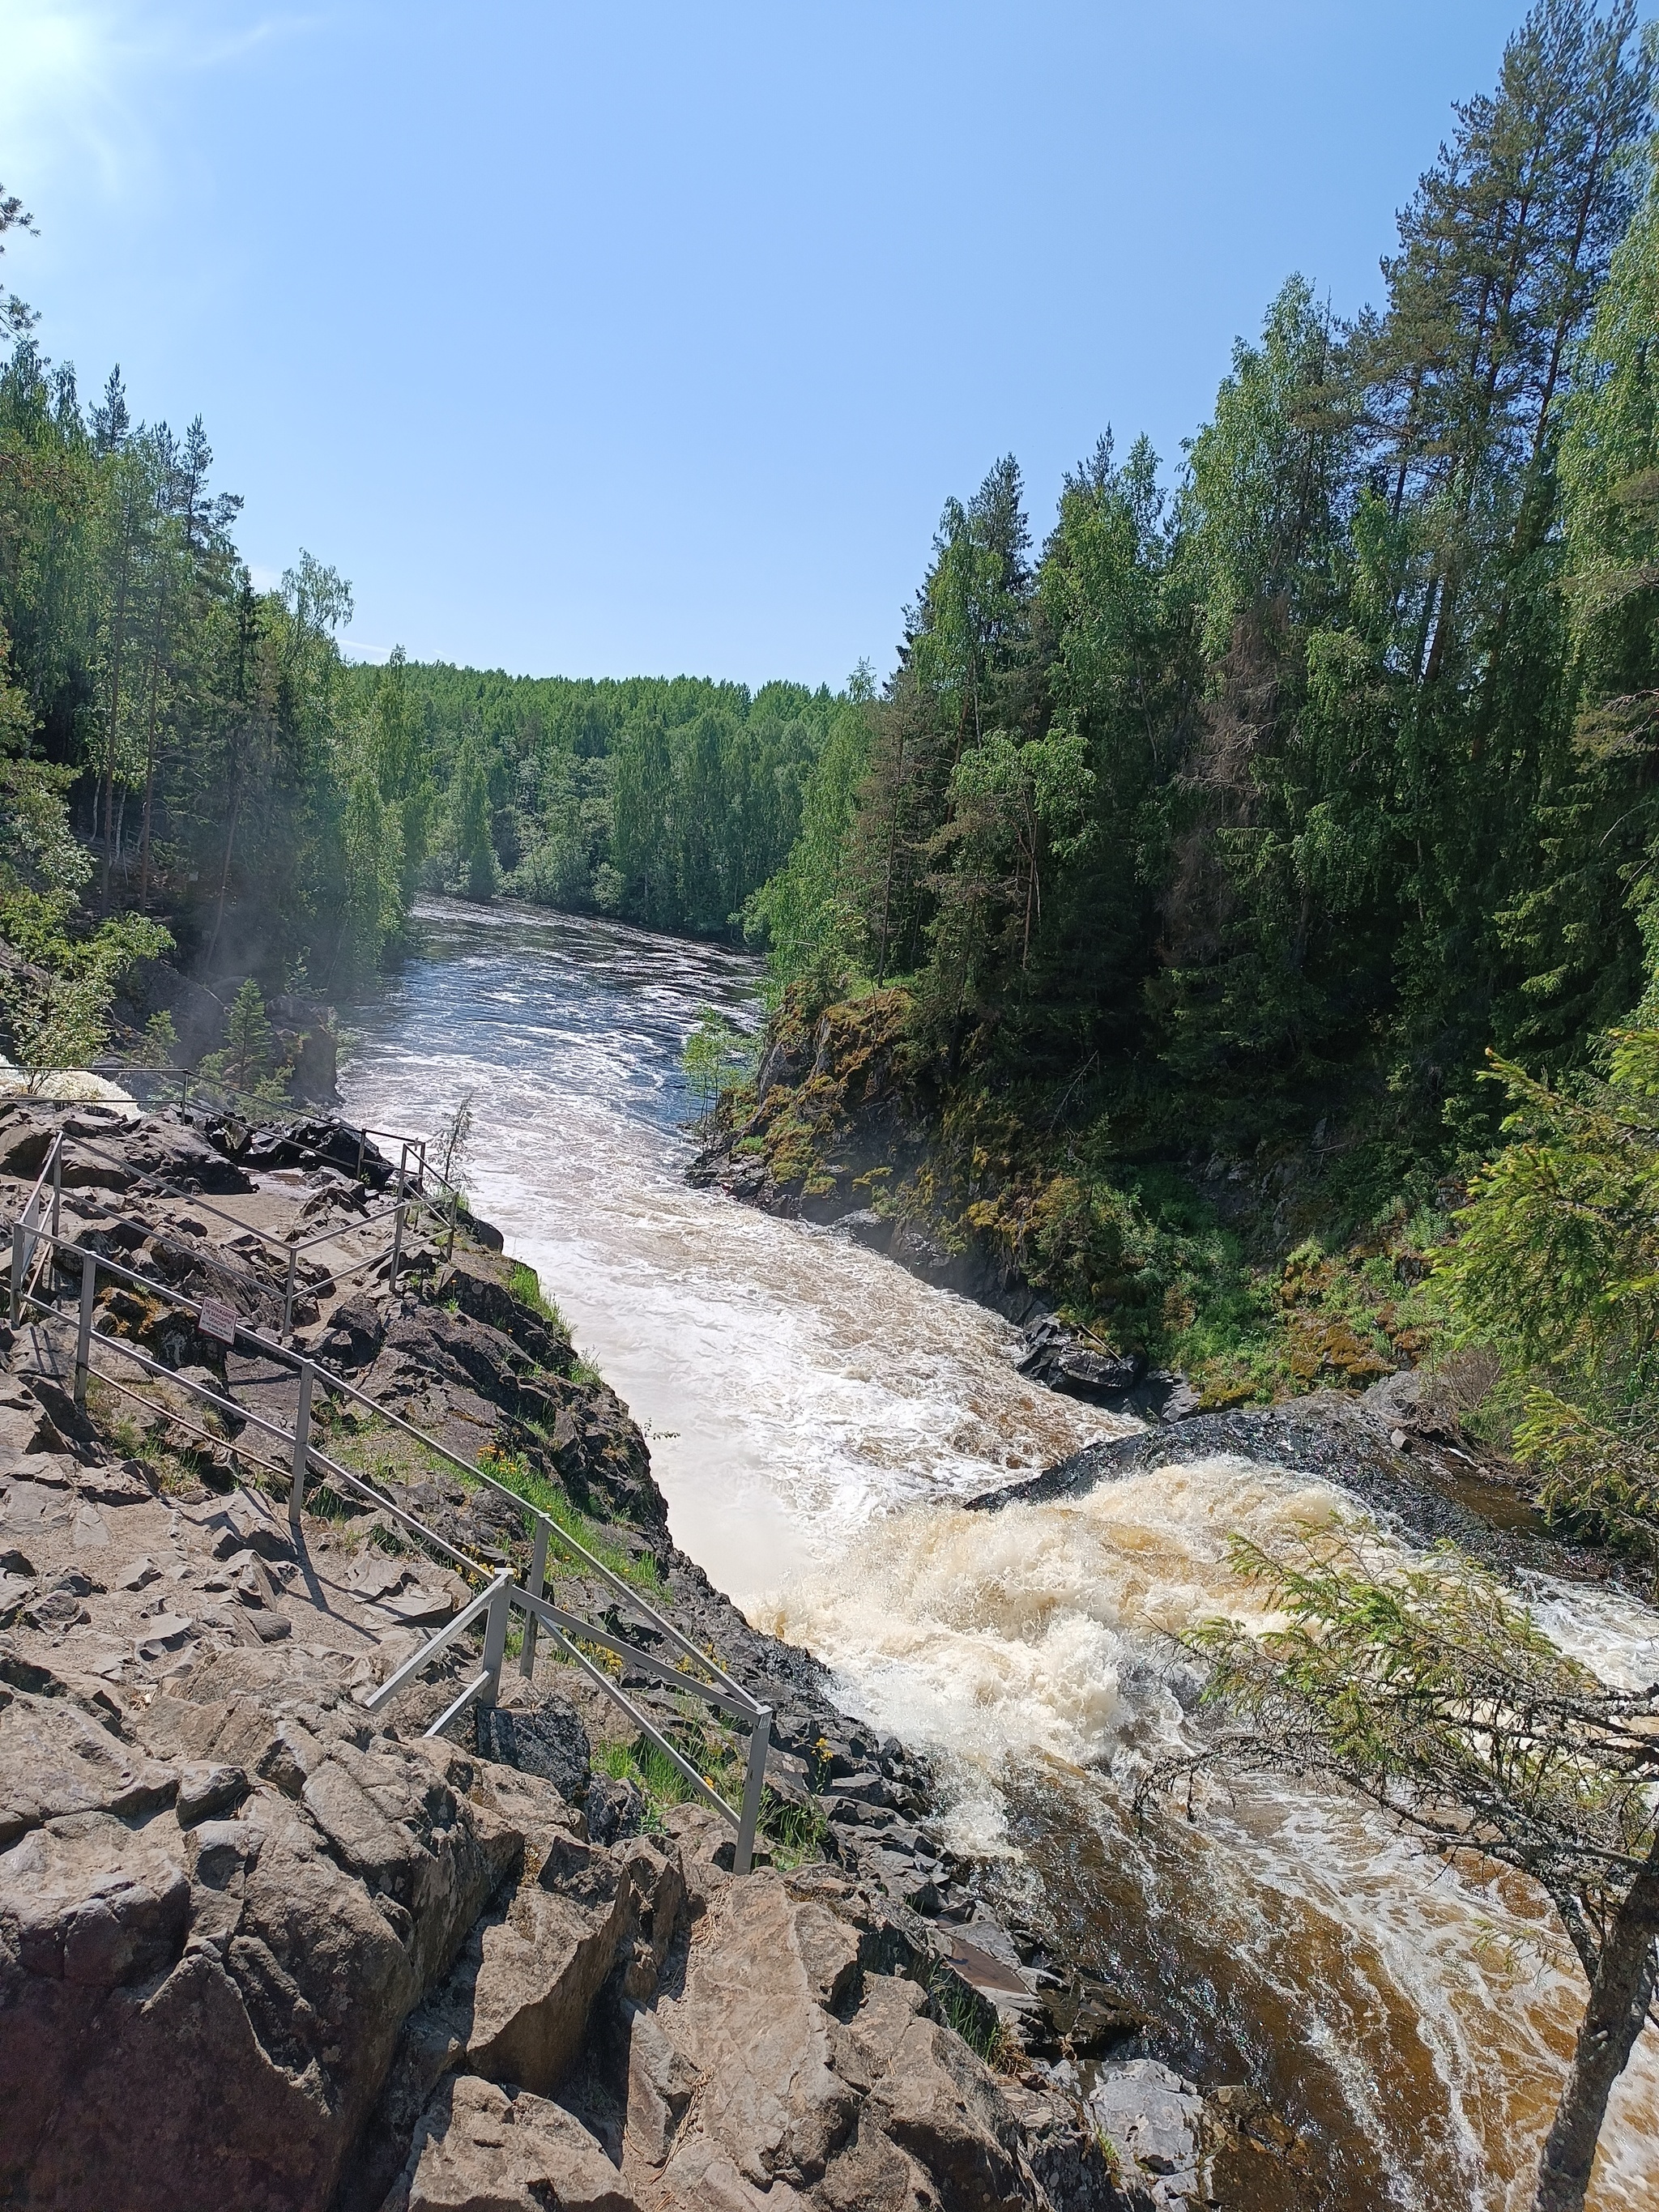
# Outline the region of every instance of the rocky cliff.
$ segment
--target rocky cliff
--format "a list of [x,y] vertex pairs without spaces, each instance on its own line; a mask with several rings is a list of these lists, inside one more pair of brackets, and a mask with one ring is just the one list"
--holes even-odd
[[[106,1291],[97,1322],[216,1395],[215,1411],[161,1376],[126,1398],[94,1379],[87,1415],[72,1402],[64,1324],[40,1313],[0,1344],[0,2197],[58,2211],[545,2207],[1038,2208],[1190,2202],[1200,2185],[1189,2088],[1137,2053],[1136,2030],[1028,1931],[996,1922],[933,1829],[927,1764],[839,1714],[811,1656],[756,1634],[674,1547],[640,1432],[487,1237],[410,1247],[408,1285],[346,1278],[368,1194],[302,1140],[285,1164],[240,1165],[183,1122],[16,1109],[0,1116],[0,1206],[14,1214],[58,1127],[82,1133],[62,1194],[64,1237],[112,1255],[171,1295]],[[383,1512],[319,1491],[298,1531],[260,1487],[254,1414],[291,1420],[292,1370],[204,1336],[191,1304],[232,1284],[253,1297],[266,1264],[253,1229],[301,1218],[335,1234],[312,1269],[301,1346],[570,1520],[779,1714],[761,1865],[739,1881],[715,1816],[652,1794],[616,1705],[567,1665],[508,1674],[501,1706],[425,1737],[462,1678],[459,1656],[372,1717],[363,1700],[462,1596],[462,1581]],[[509,1503],[415,1452],[374,1415],[328,1427],[325,1445],[483,1565],[522,1559],[523,1529]],[[619,1687],[714,1765],[731,1748],[622,1660]],[[643,1643],[644,1632],[571,1564],[557,1598]],[[70,1314],[75,1266],[40,1286]]]

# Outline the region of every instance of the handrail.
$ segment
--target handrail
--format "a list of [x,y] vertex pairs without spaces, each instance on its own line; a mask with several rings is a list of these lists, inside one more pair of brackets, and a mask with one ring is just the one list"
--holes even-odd
[[[392,1417],[402,1427],[514,1503],[536,1522],[533,1591],[519,1587],[507,1570],[400,1666],[365,1704],[376,1711],[444,1651],[482,1612],[488,1615],[482,1668],[426,1734],[437,1734],[472,1702],[496,1703],[511,1610],[515,1605],[526,1618],[520,1671],[532,1674],[537,1627],[593,1680],[694,1789],[738,1829],[732,1866],[741,1875],[750,1870],[770,1735],[771,1711],[549,1516],[398,1416]],[[470,1576],[484,1571],[445,1539],[309,1442],[311,1385],[318,1377],[386,1415],[387,1409],[341,1379],[237,1322],[234,1337],[296,1370],[301,1380],[298,1415],[292,1432],[179,1373],[132,1344],[93,1326],[99,1268],[188,1310],[178,1292],[94,1251],[20,1222],[14,1229],[14,1273],[26,1235],[82,1260],[82,1283],[75,1381],[76,1403],[84,1404],[94,1346],[119,1356],[292,1449],[289,1519],[298,1529],[307,1471],[314,1463],[332,1485],[356,1493],[407,1528],[418,1540],[447,1554]],[[641,1671],[751,1724],[742,1808],[733,1808],[567,1632],[612,1652]],[[550,1537],[580,1558],[610,1588],[722,1686],[702,1682],[546,1600],[540,1588]],[[32,1292],[25,1299],[52,1321],[67,1317]]]
[[[344,1378],[319,1363],[307,1361],[288,1346],[246,1325],[238,1316],[235,1335],[264,1356],[299,1371],[308,1365],[330,1392],[357,1401],[538,1522],[547,1522],[550,1540],[580,1560],[585,1568],[693,1662],[713,1674],[746,1714],[753,1715],[754,1701],[716,1662],[653,1607],[636,1589],[603,1563],[576,1538],[506,1484]],[[174,1288],[99,1255],[96,1266],[179,1310],[191,1312],[195,1307]],[[54,1247],[86,1257],[84,1248],[56,1237],[47,1240]]]
[[56,1131],[37,1179],[17,1216],[13,1231],[10,1285],[10,1311],[14,1322],[18,1318],[30,1268],[33,1266],[37,1280],[40,1270],[34,1261],[43,1234],[38,1227],[48,1173],[52,1176],[52,1237],[55,1241],[59,1222],[64,1132]]
[[[212,1204],[198,1194],[190,1193],[157,1174],[139,1170],[135,1179],[153,1192],[176,1196],[259,1240],[263,1243],[281,1253],[308,1251],[319,1243],[330,1242],[390,1218],[407,1199],[402,1197],[375,1212],[368,1213],[343,1228],[325,1230],[307,1239],[282,1238]],[[76,1137],[69,1140],[105,1164],[125,1169],[127,1164],[100,1149],[94,1140]]]
[[453,1617],[447,1624],[391,1674],[363,1703],[366,1711],[375,1713],[429,1663],[489,1605],[500,1583],[511,1579],[506,1570],[494,1578],[489,1587]]
[[[740,1875],[750,1872],[770,1736],[771,1708],[750,1700],[750,1724],[742,1808],[734,1808],[608,1675],[562,1631],[565,1624],[616,1650],[613,1638],[593,1638],[591,1626],[514,1584],[505,1571],[467,1608],[438,1632],[364,1701],[365,1711],[376,1713],[424,1670],[479,1613],[488,1613],[482,1670],[423,1734],[436,1737],[476,1698],[489,1705],[495,1702],[510,1613],[515,1607],[525,1614],[527,1627],[538,1621],[553,1644],[599,1686],[702,1798],[737,1829],[732,1869]],[[732,1709],[731,1701],[656,1664],[651,1669],[687,1692],[720,1707]]]
[[[444,1217],[417,1185],[411,1197],[400,1164],[398,1196],[391,1205],[342,1227],[325,1230],[307,1239],[283,1239],[212,1204],[198,1193],[190,1193],[156,1172],[138,1171],[137,1186],[151,1194],[175,1196],[285,1256],[288,1263],[286,1280],[282,1288],[283,1335],[290,1334],[298,1282],[299,1255],[397,1216],[392,1245],[351,1265],[330,1269],[331,1279],[337,1283],[377,1272],[390,1258],[393,1266],[393,1287],[410,1208],[425,1206],[440,1222]],[[77,1136],[68,1139],[100,1163],[125,1171],[127,1164],[90,1139]],[[54,1139],[52,1157],[61,1177],[61,1152],[66,1136],[60,1130]],[[54,1197],[54,1237],[58,1222],[57,1191]],[[13,1308],[18,1300],[15,1279],[13,1286]],[[261,1285],[276,1296],[276,1285]],[[230,1273],[228,1262],[213,1261]],[[20,1215],[20,1222],[33,1229]]]
[[[355,1399],[525,1512],[549,1521],[552,1540],[574,1554],[619,1598],[646,1616],[650,1625],[696,1662],[711,1672],[736,1699],[749,1700],[738,1709],[752,1714],[753,1702],[746,1692],[646,1601],[636,1589],[601,1562],[576,1539],[506,1485],[352,1384],[328,1370],[319,1370],[327,1388]],[[274,1352],[279,1350],[248,1330],[251,1340]]]

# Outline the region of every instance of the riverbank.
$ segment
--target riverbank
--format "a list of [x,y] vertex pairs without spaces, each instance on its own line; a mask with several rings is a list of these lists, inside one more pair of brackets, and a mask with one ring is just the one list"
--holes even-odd
[[[471,1092],[481,1164],[466,1177],[476,1202],[557,1295],[583,1353],[618,1388],[644,1432],[675,1541],[754,1622],[825,1662],[840,1709],[926,1753],[933,1768],[939,1841],[981,1864],[1004,1923],[1038,1928],[1158,2029],[1160,2060],[1212,2094],[1246,2085],[1304,2146],[1306,2172],[1248,2184],[1281,2212],[1371,2202],[1505,2212],[1554,2102],[1583,2000],[1577,1971],[1522,1894],[1431,1868],[1330,1797],[1289,1788],[1243,1793],[1235,1816],[1203,1831],[1132,1817],[1134,1760],[1184,1739],[1185,1717],[1170,1687],[1168,1631],[1215,1613],[1250,1614],[1251,1595],[1227,1563],[1231,1531],[1273,1540],[1353,1501],[1317,1476],[1227,1453],[1181,1455],[1187,1422],[1161,1430],[1177,1455],[1072,1498],[1015,1504],[989,1518],[964,1501],[1031,1478],[1133,1425],[1018,1374],[1020,1334],[1000,1316],[917,1279],[837,1230],[690,1189],[682,1046],[704,1005],[753,1024],[757,965],[733,953],[594,923],[433,903],[408,965],[374,1000],[351,1009],[341,1081],[354,1117],[434,1127]],[[1655,2212],[1641,2149],[1659,2127],[1655,2079],[1639,2065],[1611,2120],[1593,2201],[1599,2212]],[[1556,1632],[1598,1636],[1611,1660],[1631,1639],[1615,1595],[1564,1580],[1540,1583],[1533,1599]]]
[[702,1182],[784,1217],[833,1223],[931,1283],[989,1306],[1027,1333],[1023,1370],[1060,1391],[1146,1419],[1275,1401],[1325,1386],[1357,1390],[1421,1358],[1444,1318],[1427,1282],[1451,1188],[1376,1213],[1376,1194],[1359,1205],[1321,1142],[1281,1144],[1243,1159],[1208,1146],[1189,1158],[1142,1149],[1121,1153],[1065,1123],[1066,1102],[1006,1083],[988,1090],[917,1045],[910,994],[896,986],[819,1006],[797,987],[771,1014],[753,1078],[719,1096],[692,1175]]
[[[1133,2043],[1139,2024],[987,1912],[972,1869],[929,1832],[927,1765],[839,1712],[809,1655],[757,1633],[671,1541],[644,1439],[483,1222],[464,1226],[453,1259],[412,1239],[397,1292],[349,1290],[313,1267],[296,1347],[563,1517],[775,1712],[763,1874],[741,1885],[722,1875],[719,1834],[604,1695],[562,1667],[449,1728],[429,1755],[419,1733],[453,1694],[458,1661],[369,1725],[362,1700],[465,1591],[392,1515],[415,1516],[460,1558],[525,1568],[523,1533],[499,1496],[430,1464],[373,1413],[318,1423],[329,1453],[372,1475],[387,1510],[323,1487],[297,1528],[261,1500],[254,1416],[273,1418],[294,1378],[197,1332],[191,1300],[246,1255],[224,1224],[301,1206],[309,1229],[349,1240],[366,1193],[316,1158],[252,1176],[183,1122],[32,1107],[0,1116],[0,1200],[16,1207],[55,1134],[71,1139],[62,1232],[179,1294],[108,1293],[96,1326],[161,1361],[137,1406],[94,1380],[85,1414],[70,1399],[50,1320],[4,1332],[10,1372],[3,1478],[6,1560],[0,1922],[12,1928],[0,2081],[29,2086],[9,2184],[64,2205],[99,2203],[121,2106],[148,2098],[157,2110],[124,2144],[124,2203],[362,2207],[437,2204],[457,2172],[501,2185],[501,2082],[523,2135],[506,2164],[511,2185],[564,2191],[603,2161],[659,2207],[702,2201],[717,2170],[814,2191],[838,2207],[886,2203],[895,2172],[966,2204],[956,2166],[988,2161],[1002,2202],[1045,2208],[1182,2201],[1197,2186],[1196,2100],[1159,2067],[1120,2063],[1085,2086],[1065,2063]],[[825,2081],[780,2140],[726,2112],[723,2067],[790,2105],[799,2063],[780,2045],[778,2077],[720,1988],[736,1973],[784,2045],[824,2044]],[[698,1763],[718,1773],[738,1748],[623,1659],[618,1687]],[[276,1960],[313,2079],[283,2089],[258,1958]],[[578,1563],[553,1578],[558,1603],[640,1639]],[[204,2003],[221,2014],[212,2076],[198,2080],[179,2022]],[[1118,2188],[1083,2115],[1085,2087],[1126,2137]],[[115,1894],[114,1948],[71,1967],[87,1916]],[[1179,2177],[1136,2181],[1129,2141],[1182,2147]],[[214,1378],[213,1427],[164,1377]],[[104,2018],[96,2068],[73,2055],[87,2003]],[[666,2109],[636,2124],[641,2064]],[[697,2081],[699,2125],[683,2127],[678,2078]],[[810,1960],[799,1996],[775,1952]],[[231,2080],[234,2124],[207,2120]]]

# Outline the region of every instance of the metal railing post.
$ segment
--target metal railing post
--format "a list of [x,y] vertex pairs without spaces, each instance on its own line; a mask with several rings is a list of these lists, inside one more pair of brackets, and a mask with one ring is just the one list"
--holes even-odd
[[297,1247],[290,1246],[284,1294],[283,1328],[282,1332],[283,1341],[292,1341],[292,1317],[295,1297],[297,1262]]
[[97,1260],[96,1254],[88,1249],[83,1255],[74,1391],[76,1405],[84,1407],[87,1392],[96,1284]]
[[405,1207],[400,1201],[396,1211],[388,1290],[395,1294],[397,1280],[400,1265],[404,1228]]
[[746,1875],[751,1870],[754,1841],[759,1814],[772,1717],[771,1708],[763,1707],[757,1713],[751,1732],[738,1829],[734,1851],[733,1869],[735,1875]]
[[9,1316],[13,1326],[18,1325],[21,1319],[22,1285],[25,1271],[27,1233],[22,1221],[19,1220],[13,1225],[11,1250]]
[[[547,1553],[550,1525],[546,1516],[538,1516],[527,1585],[531,1595],[538,1599],[544,1597]],[[526,1680],[533,1677],[537,1645],[538,1616],[532,1612],[526,1613],[520,1663],[520,1672]]]
[[501,1669],[505,1656],[509,1622],[511,1579],[505,1572],[498,1580],[491,1595],[488,1613],[482,1661],[485,1680],[477,1698],[479,1705],[492,1707],[498,1703]]
[[362,1176],[362,1170],[367,1136],[367,1129],[360,1129],[356,1164],[356,1180],[361,1182]]
[[62,1184],[62,1164],[63,1135],[61,1130],[54,1139],[52,1188],[52,1236],[54,1242],[59,1237]]
[[304,1502],[308,1456],[312,1395],[315,1373],[314,1364],[304,1360],[298,1364],[299,1395],[295,1422],[289,1516],[293,1528],[299,1529]]

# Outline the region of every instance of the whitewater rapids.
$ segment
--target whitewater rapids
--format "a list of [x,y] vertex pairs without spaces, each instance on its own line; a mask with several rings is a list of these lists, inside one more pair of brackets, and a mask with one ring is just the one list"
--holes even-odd
[[[1188,1726],[1170,1631],[1217,1613],[1259,1617],[1261,1597],[1228,1566],[1231,1532],[1271,1542],[1352,1506],[1324,1485],[1232,1459],[1203,1459],[1103,1484],[1087,1497],[969,1513],[959,1502],[1129,1425],[1027,1384],[1012,1368],[1013,1331],[830,1231],[762,1216],[684,1183],[686,1099],[677,1055],[700,1005],[753,1020],[757,971],[744,957],[600,922],[434,902],[417,910],[418,951],[379,1000],[353,1011],[343,1082],[349,1111],[386,1128],[428,1132],[470,1091],[477,1122],[468,1190],[558,1300],[579,1340],[646,1428],[676,1540],[760,1624],[808,1644],[835,1669],[845,1704],[939,1758],[958,1845],[1000,1855],[1009,1894],[1038,1896],[1076,1954],[1164,2022],[1172,2049],[1209,2084],[1250,2079],[1299,2130],[1310,2155],[1294,2205],[1520,2212],[1582,2005],[1582,1978],[1540,1895],[1521,1880],[1440,1865],[1354,1808],[1286,1784],[1254,1784],[1211,1803],[1199,1824],[1131,1817],[1132,1778]],[[1595,2212],[1659,2212],[1659,2039],[1650,2030],[1616,2094],[1590,2194]],[[1659,1619],[1615,1597],[1540,1581],[1528,1594],[1549,1632],[1613,1680],[1659,1674]]]

